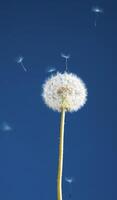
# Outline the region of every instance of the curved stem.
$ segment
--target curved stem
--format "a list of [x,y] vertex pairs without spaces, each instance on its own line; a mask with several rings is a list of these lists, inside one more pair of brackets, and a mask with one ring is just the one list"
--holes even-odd
[[60,129],[60,139],[59,150],[59,154],[58,169],[57,184],[57,200],[62,200],[62,179],[63,163],[63,157],[64,141],[64,131],[65,115],[65,109],[63,108],[61,112],[61,116]]

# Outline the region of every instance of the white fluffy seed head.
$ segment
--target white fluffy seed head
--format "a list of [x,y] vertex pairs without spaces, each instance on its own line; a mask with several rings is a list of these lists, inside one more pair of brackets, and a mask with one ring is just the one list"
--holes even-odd
[[43,86],[43,91],[42,96],[46,105],[50,108],[51,108],[55,111],[62,112],[60,111],[64,108],[66,111],[73,112],[78,110],[86,103],[87,97],[87,90],[85,85],[81,79],[74,74],[65,72],[64,74],[57,72],[57,74],[52,76],[48,79],[46,81]]

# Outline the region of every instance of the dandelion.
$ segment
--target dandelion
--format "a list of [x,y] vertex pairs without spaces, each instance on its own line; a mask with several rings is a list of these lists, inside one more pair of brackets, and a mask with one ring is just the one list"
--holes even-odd
[[60,131],[60,135],[59,154],[58,168],[57,183],[57,200],[62,200],[62,180],[63,162],[63,158],[64,138],[64,131],[65,113],[68,112],[73,112],[78,110],[86,103],[87,97],[87,90],[85,85],[83,81],[76,75],[75,74],[66,72],[62,73],[57,72],[57,74],[53,75],[49,78],[46,81],[43,86],[43,91],[42,96],[46,105],[50,108],[61,113]]

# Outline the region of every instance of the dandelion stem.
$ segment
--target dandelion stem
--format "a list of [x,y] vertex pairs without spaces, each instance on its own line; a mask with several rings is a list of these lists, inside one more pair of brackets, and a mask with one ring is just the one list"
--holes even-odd
[[64,141],[64,131],[65,115],[65,110],[66,109],[62,108],[61,115],[60,130],[60,139],[59,150],[59,154],[58,169],[57,184],[57,200],[62,200],[62,179],[63,163],[63,157]]

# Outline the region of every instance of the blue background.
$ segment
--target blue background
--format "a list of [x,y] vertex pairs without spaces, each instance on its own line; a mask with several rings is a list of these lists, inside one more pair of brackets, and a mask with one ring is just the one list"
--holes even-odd
[[[56,67],[58,71],[64,71],[64,60],[61,58],[60,53],[70,53],[71,57],[69,63],[69,71],[75,73],[83,79],[87,86],[88,90],[88,99],[87,103],[79,112],[66,115],[65,134],[64,162],[63,181],[63,199],[70,199],[69,193],[72,200],[113,200],[117,199],[117,194],[116,190],[117,186],[117,147],[116,104],[117,98],[116,91],[117,81],[116,77],[117,71],[117,2],[113,0],[101,1],[86,0],[72,1],[68,0],[32,1],[1,1],[0,2],[0,123],[6,121],[11,125],[13,130],[9,132],[0,131],[0,199],[3,200],[37,200],[56,199],[56,184],[59,138],[59,128],[60,114],[54,112],[45,106],[41,97],[42,89],[42,84],[49,75],[45,70],[50,66]],[[91,10],[92,6],[96,4],[104,8],[104,13],[99,16],[97,23],[97,27],[94,26],[95,15]],[[15,61],[18,55],[24,56],[24,63],[28,70],[26,73]],[[65,176],[71,176],[75,178],[71,186],[65,182]]]

